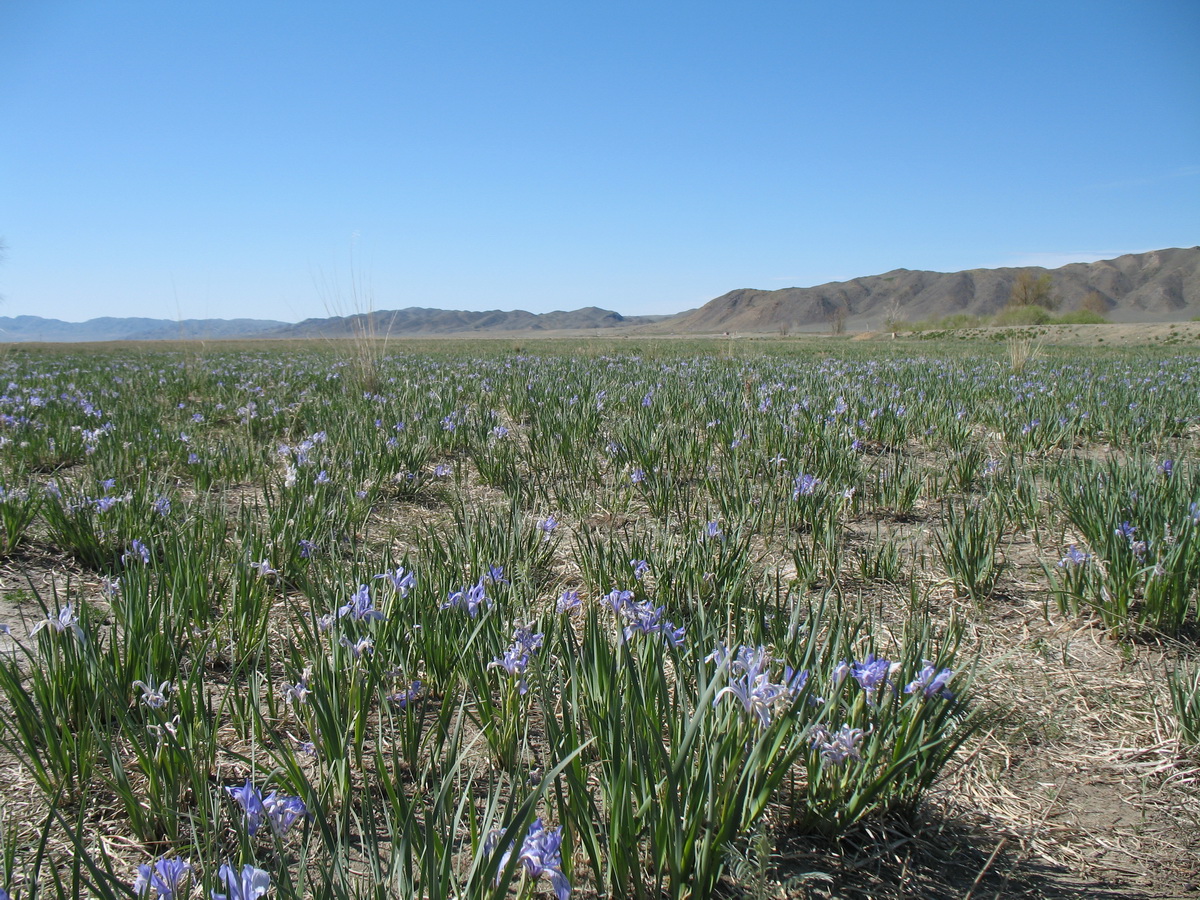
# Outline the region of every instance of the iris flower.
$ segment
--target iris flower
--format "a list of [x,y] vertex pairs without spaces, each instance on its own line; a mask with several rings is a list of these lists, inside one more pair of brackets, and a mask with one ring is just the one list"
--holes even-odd
[[212,900],[257,900],[268,892],[270,885],[270,874],[249,864],[245,864],[240,874],[227,864],[220,867],[219,876],[225,884],[228,894],[222,894],[212,891]]

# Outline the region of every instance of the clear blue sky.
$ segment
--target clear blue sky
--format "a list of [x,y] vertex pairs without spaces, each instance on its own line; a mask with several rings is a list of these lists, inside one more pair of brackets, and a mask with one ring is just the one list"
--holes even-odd
[[304,318],[353,309],[352,267],[361,306],[552,310],[597,305],[628,314],[678,312],[738,287],[804,286],[907,267],[939,270],[1086,260],[1200,242],[1200,3],[1190,0],[993,2],[596,2],[217,2],[0,0],[0,232],[9,247],[0,275],[3,315]]

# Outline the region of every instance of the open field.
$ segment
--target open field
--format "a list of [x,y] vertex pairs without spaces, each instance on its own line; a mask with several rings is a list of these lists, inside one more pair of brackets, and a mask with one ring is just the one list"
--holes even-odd
[[149,896],[300,897],[954,897],[1188,897],[1200,886],[1200,356],[1200,324],[1112,326],[903,338],[504,340],[21,347],[3,356],[0,444],[0,885],[14,897],[129,896],[141,865]]

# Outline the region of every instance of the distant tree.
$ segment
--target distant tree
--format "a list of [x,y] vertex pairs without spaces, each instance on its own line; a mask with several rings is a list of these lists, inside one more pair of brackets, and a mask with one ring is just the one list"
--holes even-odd
[[1093,290],[1087,294],[1080,307],[1083,311],[1095,313],[1101,315],[1106,315],[1109,311],[1109,303],[1100,292]]
[[829,321],[831,333],[835,335],[840,335],[845,333],[848,314],[847,306],[840,305],[833,309],[829,317]]
[[884,326],[886,331],[895,332],[898,326],[901,322],[901,303],[898,295],[894,294],[890,296],[885,308],[885,313]]
[[1038,276],[1032,269],[1024,269],[1019,272],[1010,294],[1009,306],[1015,308],[1035,306],[1050,310],[1057,308],[1059,300],[1053,295],[1053,280],[1049,272],[1043,272]]

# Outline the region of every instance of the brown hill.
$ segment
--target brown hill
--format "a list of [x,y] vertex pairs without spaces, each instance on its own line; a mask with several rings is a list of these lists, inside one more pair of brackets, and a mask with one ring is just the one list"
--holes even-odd
[[1059,303],[1059,311],[1077,311],[1091,294],[1097,295],[1089,304],[1103,303],[1109,318],[1118,322],[1155,322],[1184,321],[1200,315],[1200,247],[1124,255],[1111,260],[1071,264],[1052,270],[1037,267],[970,270],[952,273],[900,269],[882,274],[810,287],[773,290],[738,289],[718,297],[698,309],[666,320],[651,329],[698,333],[733,332],[768,332],[825,328],[839,316],[854,328],[882,328],[887,319],[912,321],[934,319],[957,313],[985,316],[996,314],[1008,303],[1014,284],[1023,271],[1037,277],[1048,271],[1052,281],[1052,295]]

